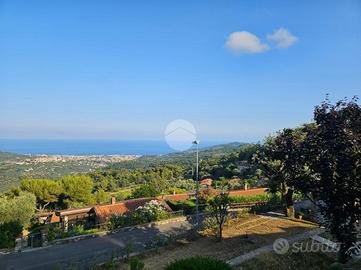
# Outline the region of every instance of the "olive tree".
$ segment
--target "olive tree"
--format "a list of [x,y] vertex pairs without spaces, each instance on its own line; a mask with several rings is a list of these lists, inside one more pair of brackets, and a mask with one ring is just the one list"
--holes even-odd
[[211,213],[211,214],[216,220],[218,227],[218,233],[219,241],[222,241],[223,237],[223,228],[227,217],[228,217],[231,201],[229,195],[226,193],[222,193],[212,198],[209,202]]

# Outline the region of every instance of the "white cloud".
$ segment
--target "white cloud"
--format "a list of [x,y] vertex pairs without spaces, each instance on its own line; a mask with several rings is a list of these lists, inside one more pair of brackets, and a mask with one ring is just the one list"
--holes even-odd
[[227,40],[225,44],[225,47],[237,53],[259,53],[265,51],[269,48],[267,44],[263,44],[257,36],[249,32],[245,31],[240,31],[242,32],[234,32],[229,35]]
[[295,43],[298,39],[297,37],[291,34],[288,30],[283,28],[279,28],[279,29],[274,31],[272,34],[268,34],[266,38],[270,41],[276,42],[277,47],[280,48],[286,48],[290,46]]

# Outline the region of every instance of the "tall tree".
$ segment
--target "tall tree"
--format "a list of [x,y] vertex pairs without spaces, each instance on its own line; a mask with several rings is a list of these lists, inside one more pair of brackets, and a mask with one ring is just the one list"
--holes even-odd
[[70,176],[60,179],[60,180],[63,191],[62,196],[62,200],[66,207],[78,207],[90,205],[95,203],[92,193],[94,185],[92,179],[88,176]]
[[52,203],[58,202],[62,189],[58,181],[45,179],[26,179],[21,182],[20,187],[22,190],[27,191],[34,194],[36,198],[37,202],[37,209],[41,211],[43,210]]
[[254,156],[254,160],[261,166],[263,174],[268,180],[271,192],[281,192],[282,198],[285,208],[285,214],[290,217],[294,217],[293,195],[298,188],[299,182],[305,181],[306,170],[302,156],[301,147],[303,141],[306,135],[303,128],[298,128],[294,129],[285,129],[280,132],[274,137],[269,137],[261,150]]
[[356,231],[355,224],[361,217],[361,107],[357,103],[357,99],[355,98],[350,101],[342,100],[333,105],[327,100],[315,108],[314,119],[316,123],[316,128],[309,132],[304,146],[307,154],[306,158],[307,164],[310,167],[317,177],[312,183],[314,196],[318,198],[321,202],[319,206],[326,219],[326,225],[334,236],[342,243],[338,258],[343,262],[348,259],[348,250],[356,240]]

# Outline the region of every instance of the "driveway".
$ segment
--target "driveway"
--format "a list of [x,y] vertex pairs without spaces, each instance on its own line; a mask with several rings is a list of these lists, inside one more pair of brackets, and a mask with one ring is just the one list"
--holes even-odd
[[0,255],[0,270],[53,270],[56,265],[63,269],[67,269],[74,265],[78,269],[85,269],[89,266],[95,263],[101,263],[107,261],[115,250],[118,256],[124,256],[126,244],[130,241],[133,243],[133,252],[138,252],[144,250],[148,244],[158,238],[164,238],[167,236],[180,234],[190,230],[192,227],[193,222],[189,220],[178,221],[170,222],[171,223],[154,225],[150,227],[134,228],[133,230],[117,233],[95,238],[88,239],[66,244],[47,247],[29,251],[4,255]]

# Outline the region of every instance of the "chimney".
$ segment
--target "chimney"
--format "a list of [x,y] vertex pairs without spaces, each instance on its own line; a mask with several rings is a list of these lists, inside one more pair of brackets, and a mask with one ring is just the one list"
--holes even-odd
[[111,197],[111,203],[113,206],[116,202],[116,198],[115,197]]

